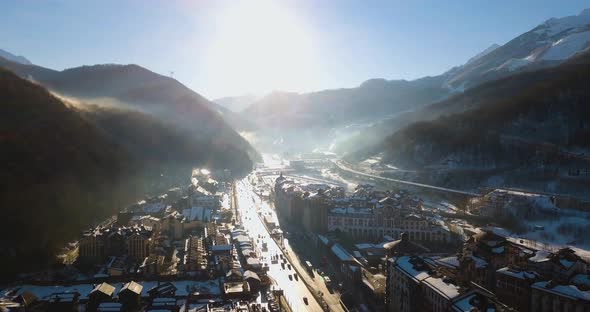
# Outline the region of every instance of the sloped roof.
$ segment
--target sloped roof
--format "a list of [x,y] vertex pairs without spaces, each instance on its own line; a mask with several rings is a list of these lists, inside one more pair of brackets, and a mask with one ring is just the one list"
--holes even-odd
[[407,237],[407,233],[402,233],[402,239],[397,240],[384,244],[383,247],[388,250],[393,250],[398,253],[404,253],[408,254],[424,252],[428,252],[429,249],[417,243],[410,241]]
[[127,290],[137,294],[141,294],[143,287],[142,285],[133,281],[132,281],[128,283],[127,283],[121,288],[120,293],[125,291]]
[[108,296],[112,296],[115,290],[115,287],[105,282],[103,282],[95,287],[91,292],[91,293],[100,292]]
[[389,196],[387,196],[379,201],[380,204],[385,205],[394,205],[398,202]]
[[226,277],[240,277],[240,278],[244,275],[240,272],[241,271],[237,269],[233,269],[229,271],[226,275]]
[[247,279],[252,278],[260,281],[260,278],[257,273],[253,272],[253,271],[248,270],[244,272],[244,279]]

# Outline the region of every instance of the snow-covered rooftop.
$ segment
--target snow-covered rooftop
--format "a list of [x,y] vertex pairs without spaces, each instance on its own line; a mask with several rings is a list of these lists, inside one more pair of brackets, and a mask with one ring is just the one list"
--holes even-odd
[[572,278],[572,282],[577,285],[585,285],[590,288],[590,275],[586,274],[577,274]]
[[353,261],[355,260],[353,256],[349,253],[339,244],[336,244],[332,246],[331,251],[338,257],[340,261],[345,262]]
[[496,272],[502,274],[506,275],[520,279],[533,279],[539,277],[539,273],[532,271],[528,271],[518,270],[506,267],[497,270]]
[[[80,293],[80,299],[87,299],[90,292],[94,289],[92,284],[84,284],[65,286],[61,286],[57,285],[53,286],[45,286],[25,284],[6,290],[3,294],[16,290],[16,295],[22,294],[25,292],[30,292],[38,298],[43,299],[47,299],[52,293],[69,293],[76,292]],[[193,281],[187,280],[185,281],[177,281],[171,282],[177,289],[176,294],[177,296],[184,297],[194,290],[203,293],[207,293],[215,295],[220,295],[219,283],[215,280],[203,281]],[[141,295],[143,297],[147,297],[149,290],[157,285],[158,281],[139,281],[138,284],[142,286]],[[114,283],[115,290],[114,293],[118,293],[123,286],[123,283]]]
[[410,261],[411,257],[407,256],[403,256],[398,258],[395,262],[396,264],[401,270],[403,272],[410,277],[416,280],[420,281],[430,276],[430,274],[428,273],[426,268],[422,269],[416,269],[414,265]]
[[482,258],[472,255],[470,256],[472,258],[475,264],[476,268],[485,268],[488,264],[486,260]]
[[536,289],[544,291],[553,293],[574,299],[580,299],[590,301],[590,290],[585,291],[578,289],[578,287],[574,285],[556,285],[552,287],[547,287],[549,281],[538,282],[533,284],[532,287]]
[[456,297],[460,294],[460,287],[450,281],[443,278],[435,277],[431,276],[423,280],[423,284],[424,283],[428,285],[433,289],[443,296],[449,299],[452,299]]
[[345,207],[337,207],[330,210],[330,213],[335,214],[349,214],[370,215],[371,213],[371,209],[367,208],[363,208]]
[[535,262],[542,262],[549,261],[549,258],[550,252],[543,250],[538,250],[533,257],[529,258],[528,261]]
[[442,258],[435,260],[437,264],[448,267],[454,268],[458,268],[460,264],[457,256],[452,256],[450,257]]
[[190,209],[184,209],[182,214],[186,217],[188,221],[198,221],[211,220],[211,211],[212,210],[201,207],[193,207]]

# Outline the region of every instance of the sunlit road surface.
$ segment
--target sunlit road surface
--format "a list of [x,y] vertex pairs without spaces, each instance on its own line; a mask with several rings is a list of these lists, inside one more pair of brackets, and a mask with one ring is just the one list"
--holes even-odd
[[[301,261],[302,261],[292,249],[287,238],[284,241],[284,249],[288,252],[290,263],[295,269],[299,273],[299,277],[305,279],[307,285],[311,285],[311,289],[321,292],[323,294],[323,298],[328,305],[330,311],[335,312],[344,311],[340,303],[340,298],[339,294],[335,292],[331,293],[325,283],[323,277],[320,276],[315,269],[313,277],[309,274]],[[263,214],[272,214],[276,220],[275,212],[270,207],[266,201],[262,201],[260,207]]]
[[[281,266],[282,260],[279,259],[278,263],[274,264],[271,263],[271,255],[283,254],[281,250],[274,240],[269,237],[269,234],[257,214],[256,209],[255,195],[247,179],[236,182],[237,202],[237,207],[239,210],[242,224],[249,233],[251,237],[258,239],[259,235],[262,237],[261,241],[256,243],[259,250],[261,249],[263,240],[267,243],[268,252],[261,252],[261,257],[263,261],[269,264],[269,270],[268,274],[276,283],[276,287],[283,290],[286,298],[290,306],[293,311],[323,311],[320,306],[301,279],[296,280],[293,276],[295,272],[291,266],[290,270],[286,264],[283,270]],[[308,305],[304,304],[303,297],[307,297]],[[293,279],[288,279],[290,274]]]

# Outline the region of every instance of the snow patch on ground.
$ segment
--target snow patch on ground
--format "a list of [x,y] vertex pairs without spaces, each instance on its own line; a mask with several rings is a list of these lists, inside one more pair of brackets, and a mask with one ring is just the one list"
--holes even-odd
[[495,69],[497,70],[501,70],[505,69],[509,71],[513,71],[522,67],[529,65],[534,60],[530,60],[528,57],[523,59],[518,59],[512,58],[507,61]]
[[590,43],[590,31],[571,34],[561,39],[556,42],[542,55],[541,60],[564,60],[569,58],[588,47]]

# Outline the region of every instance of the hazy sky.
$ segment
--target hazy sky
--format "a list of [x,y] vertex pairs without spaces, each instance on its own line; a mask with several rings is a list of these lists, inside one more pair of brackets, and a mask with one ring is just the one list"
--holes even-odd
[[497,0],[491,1],[413,0],[399,1],[341,0],[229,1],[221,0],[199,1],[75,1],[40,1],[2,0],[0,4],[0,48],[26,57],[36,64],[59,70],[86,64],[111,63],[135,63],[167,76],[174,71],[174,77],[208,98],[281,90],[301,92],[358,85],[369,78],[409,79],[438,74],[465,61],[493,43],[502,44],[551,17],[574,15],[590,5],[588,1]]

